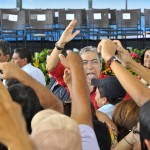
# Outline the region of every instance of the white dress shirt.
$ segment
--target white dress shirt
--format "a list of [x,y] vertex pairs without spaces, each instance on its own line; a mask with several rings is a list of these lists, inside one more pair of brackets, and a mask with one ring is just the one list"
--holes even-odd
[[39,82],[43,85],[46,86],[46,84],[45,77],[43,73],[40,69],[35,67],[32,65],[30,64],[32,63],[30,63],[26,65],[21,68],[23,70],[33,78]]

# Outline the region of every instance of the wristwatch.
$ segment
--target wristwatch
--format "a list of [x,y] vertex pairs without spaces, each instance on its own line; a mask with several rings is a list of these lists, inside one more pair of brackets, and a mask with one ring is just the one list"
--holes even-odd
[[108,59],[106,63],[109,68],[111,64],[114,60],[115,61],[119,63],[121,63],[117,58],[116,56],[112,56],[109,60]]
[[58,46],[58,43],[56,41],[55,46],[57,49],[58,50],[63,50],[64,48]]

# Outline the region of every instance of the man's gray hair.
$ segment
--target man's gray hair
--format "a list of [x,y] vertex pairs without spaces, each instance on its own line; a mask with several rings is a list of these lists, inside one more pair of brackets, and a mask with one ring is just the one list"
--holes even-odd
[[82,48],[79,53],[80,55],[80,56],[86,53],[87,52],[93,52],[97,53],[98,56],[100,61],[101,61],[101,57],[100,53],[97,52],[97,48],[93,46],[87,46],[83,48]]
[[85,53],[90,51],[98,53],[97,52],[97,48],[92,46],[87,46],[81,49],[79,54],[81,55]]

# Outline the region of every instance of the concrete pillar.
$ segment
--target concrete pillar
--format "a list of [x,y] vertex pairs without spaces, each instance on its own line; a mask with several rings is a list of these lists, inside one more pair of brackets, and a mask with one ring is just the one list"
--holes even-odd
[[125,3],[125,8],[127,11],[128,1],[129,0],[126,0]]
[[22,9],[22,0],[16,0],[16,9],[19,11],[23,10]]
[[92,0],[88,0],[88,9],[92,9],[92,2],[93,4]]

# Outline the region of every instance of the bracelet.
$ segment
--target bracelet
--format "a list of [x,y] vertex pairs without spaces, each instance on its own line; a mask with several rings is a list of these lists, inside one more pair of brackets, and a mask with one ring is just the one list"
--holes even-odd
[[58,46],[58,43],[56,41],[55,46],[57,49],[58,50],[63,50],[64,48]]
[[129,141],[128,142],[124,136],[124,139],[129,145],[133,147],[133,143],[132,145]]
[[109,60],[108,59],[106,63],[109,68],[111,64],[114,60],[115,61],[119,63],[121,62],[114,56],[112,56]]

